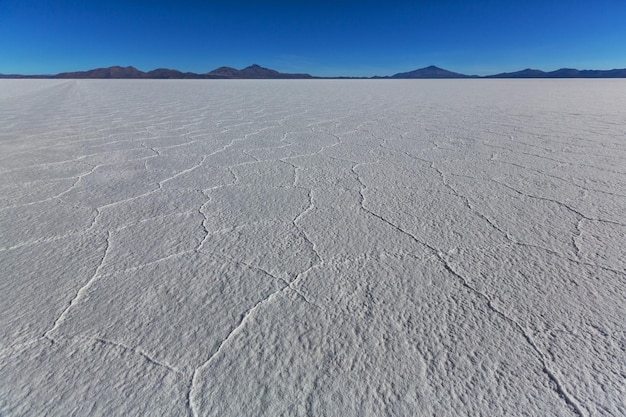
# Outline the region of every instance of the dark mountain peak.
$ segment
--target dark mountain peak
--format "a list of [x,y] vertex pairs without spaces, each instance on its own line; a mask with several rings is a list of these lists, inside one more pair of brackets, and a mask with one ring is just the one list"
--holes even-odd
[[177,70],[173,70],[168,68],[156,68],[156,69],[146,72],[148,73],[164,71],[172,71],[181,72]]
[[113,70],[117,70],[134,71],[139,71],[138,69],[133,66],[128,66],[124,67],[120,66],[111,66],[113,67],[109,67],[109,69]]
[[395,74],[390,78],[403,79],[411,79],[422,78],[426,79],[447,78],[468,78],[469,76],[462,74],[449,71],[432,65],[427,67],[414,70],[409,72],[399,73]]
[[106,68],[99,68],[85,71],[62,73],[55,76],[55,78],[103,78],[107,79],[112,78],[142,78],[145,74],[145,73],[132,66],[123,67],[119,66],[113,66]]
[[577,70],[578,69],[566,68],[561,68],[559,69],[548,73],[546,74],[550,77],[559,78],[576,78],[581,76],[581,71]]
[[236,69],[231,67],[223,66],[218,68],[207,73],[207,76],[211,78],[232,78],[238,74],[239,70]]
[[150,76],[154,76],[168,78],[174,76],[182,75],[182,72],[179,71],[166,68],[158,68],[147,72],[146,75]]
[[169,69],[165,68],[160,68],[144,73],[144,78],[155,79],[198,79],[205,78],[203,75],[187,72],[184,73],[178,70]]
[[249,66],[240,71],[241,75],[247,78],[271,78],[275,77],[280,76],[279,72],[274,70],[262,67],[256,64]]
[[282,73],[275,70],[263,67],[257,64],[253,64],[240,70],[230,67],[220,67],[206,74],[208,78],[244,79],[290,79],[313,78],[310,74],[296,74]]
[[526,69],[514,72],[503,73],[487,76],[487,78],[539,78],[547,76],[545,72],[537,69],[526,68]]

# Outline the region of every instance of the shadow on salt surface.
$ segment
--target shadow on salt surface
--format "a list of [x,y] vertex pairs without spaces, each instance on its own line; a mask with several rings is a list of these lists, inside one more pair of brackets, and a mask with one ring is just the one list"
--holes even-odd
[[487,408],[496,415],[507,415],[523,410],[530,415],[568,415],[566,405],[554,392],[537,359],[527,347],[524,338],[495,314],[490,314],[483,301],[465,288],[438,263],[425,264],[415,258],[381,256],[334,263],[307,273],[297,288],[323,309],[306,303],[293,292],[280,293],[271,303],[262,304],[239,331],[223,347],[220,353],[201,369],[191,397],[193,407],[201,415],[323,415],[327,416],[368,415],[414,416],[417,409],[425,415],[456,415],[460,409],[469,414],[479,414]]

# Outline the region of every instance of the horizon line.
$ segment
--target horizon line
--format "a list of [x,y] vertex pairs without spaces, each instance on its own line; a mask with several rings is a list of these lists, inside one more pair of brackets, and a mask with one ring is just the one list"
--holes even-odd
[[[16,73],[0,73],[0,77],[7,78],[53,78],[73,74],[85,74],[97,71],[105,71],[115,69],[134,70],[144,75],[158,71],[169,71],[191,76],[207,76],[211,79],[246,78],[243,74],[248,70],[257,70],[273,72],[277,78],[288,76],[302,76],[302,78],[329,79],[364,79],[391,78],[402,75],[427,71],[441,71],[448,74],[436,76],[419,76],[414,78],[489,78],[507,75],[514,75],[527,72],[541,73],[547,75],[561,71],[575,71],[579,73],[606,73],[623,70],[625,74],[607,78],[626,78],[626,68],[594,69],[579,69],[572,67],[562,67],[548,71],[536,68],[528,67],[513,71],[508,71],[482,75],[458,73],[435,65],[431,65],[403,72],[399,72],[389,75],[351,76],[344,75],[324,76],[319,76],[306,72],[283,72],[256,64],[252,64],[240,69],[224,65],[215,68],[206,72],[185,71],[167,67],[157,67],[148,71],[141,70],[133,65],[114,65],[106,67],[99,67],[82,70],[64,71],[56,73],[40,73],[36,74]],[[164,77],[134,77],[130,76],[114,77],[87,77],[105,79],[118,78],[122,79],[129,78],[151,78],[158,79]],[[218,70],[233,70],[241,76],[219,75]],[[544,78],[539,75],[531,76],[512,77],[515,78]],[[596,78],[592,76],[586,77],[565,76],[564,78]],[[605,78],[601,76],[597,78]]]

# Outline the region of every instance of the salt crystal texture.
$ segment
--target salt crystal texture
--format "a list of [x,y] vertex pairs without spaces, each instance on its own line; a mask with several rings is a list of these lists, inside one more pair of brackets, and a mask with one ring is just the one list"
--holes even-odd
[[626,416],[626,80],[311,80],[305,81],[1,80],[0,89],[0,415],[5,416],[183,416]]

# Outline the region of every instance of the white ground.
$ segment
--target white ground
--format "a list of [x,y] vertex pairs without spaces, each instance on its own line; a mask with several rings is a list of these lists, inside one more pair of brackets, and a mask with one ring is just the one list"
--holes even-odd
[[626,80],[294,81],[24,81],[0,81],[0,414],[4,416],[461,416],[626,416]]

